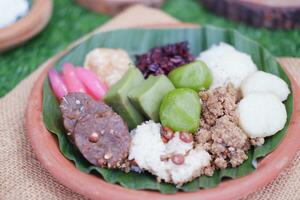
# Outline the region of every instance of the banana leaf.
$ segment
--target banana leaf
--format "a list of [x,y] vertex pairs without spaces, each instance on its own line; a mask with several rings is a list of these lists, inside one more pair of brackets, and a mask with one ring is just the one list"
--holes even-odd
[[[128,29],[118,30],[96,34],[74,48],[55,63],[54,67],[59,70],[65,61],[71,62],[78,66],[83,65],[86,54],[93,49],[101,47],[125,49],[134,60],[134,55],[143,53],[155,46],[183,41],[189,42],[191,52],[195,55],[208,48],[212,45],[221,42],[225,42],[235,46],[238,50],[249,54],[257,65],[259,69],[276,75],[286,81],[290,88],[290,82],[287,76],[276,60],[269,52],[256,42],[245,37],[236,31],[209,26],[195,28],[154,29]],[[253,148],[248,151],[248,160],[238,167],[216,171],[212,177],[202,176],[178,188],[171,184],[162,182],[160,183],[156,181],[155,177],[147,173],[136,173],[134,172],[126,173],[119,170],[111,170],[94,166],[84,159],[78,150],[74,148],[67,138],[63,126],[59,105],[46,79],[44,83],[43,94],[43,119],[47,129],[57,137],[60,149],[63,155],[68,159],[74,162],[75,166],[81,171],[95,175],[110,183],[117,184],[127,188],[135,189],[154,190],[163,193],[175,193],[179,191],[189,192],[217,186],[220,182],[226,179],[232,179],[247,175],[255,170],[255,166],[256,160],[267,155],[274,150],[284,137],[293,111],[293,98],[291,93],[285,103],[288,119],[285,127],[275,135],[267,138],[265,144],[259,147]]]

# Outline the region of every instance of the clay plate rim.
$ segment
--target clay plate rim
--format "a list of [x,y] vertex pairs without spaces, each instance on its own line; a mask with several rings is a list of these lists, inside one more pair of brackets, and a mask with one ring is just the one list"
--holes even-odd
[[[221,184],[214,188],[201,190],[195,192],[185,193],[181,192],[174,194],[163,194],[153,191],[127,189],[118,185],[108,183],[96,176],[84,173],[75,168],[75,165],[64,157],[59,150],[56,138],[45,128],[42,118],[42,94],[43,82],[47,74],[48,69],[52,66],[55,61],[69,51],[65,51],[51,61],[47,62],[44,70],[36,81],[30,95],[25,115],[25,129],[28,137],[35,152],[42,165],[61,183],[74,191],[83,195],[91,199],[128,200],[138,200],[142,199],[147,200],[157,199],[164,200],[206,200],[210,199],[221,200],[227,200],[238,199],[251,193],[266,185],[276,177],[282,170],[286,168],[288,164],[293,158],[300,146],[300,142],[297,130],[300,130],[300,90],[295,80],[286,68],[284,68],[292,84],[292,89],[294,96],[294,109],[289,127],[283,140],[275,150],[259,162],[257,170],[246,176],[239,178],[222,182]],[[158,25],[154,27],[190,27],[191,25],[186,25],[181,23],[173,24]]]
[[13,24],[4,28],[0,28],[0,52],[11,48],[26,41],[31,38],[42,30],[46,25],[50,19],[52,13],[52,9],[53,5],[52,0],[33,0],[31,9],[30,9],[28,14]]
[[113,0],[115,1],[109,0],[76,0],[77,3],[82,6],[95,12],[103,13],[107,14],[114,15],[118,13],[127,7],[131,6],[129,5],[139,4],[143,3],[149,6],[151,5],[157,7],[161,6],[162,2],[161,0],[153,1],[145,2],[147,1],[142,2],[141,0]]

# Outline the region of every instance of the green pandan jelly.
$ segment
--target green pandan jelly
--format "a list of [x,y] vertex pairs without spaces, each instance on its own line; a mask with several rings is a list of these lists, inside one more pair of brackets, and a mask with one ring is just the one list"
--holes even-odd
[[104,101],[113,108],[113,110],[119,114],[127,124],[129,128],[129,129],[133,129],[144,121],[144,117],[143,116],[130,102],[128,98],[128,93],[135,87],[141,84],[144,80],[144,78],[139,69],[135,68],[130,68],[127,72],[122,78],[122,79],[112,86],[104,97]]
[[176,88],[190,88],[198,92],[202,90],[207,90],[210,86],[213,80],[211,71],[210,70],[204,62],[200,61],[195,61],[195,62],[181,66],[171,71],[168,76]]
[[201,107],[199,98],[198,94],[194,90],[187,88],[182,88],[173,90],[166,95],[163,99],[160,108],[160,120],[163,126],[170,128],[175,131],[184,131],[195,132],[199,126],[200,121],[200,117]]
[[149,119],[151,119],[155,121],[155,122],[159,122],[159,110],[161,102],[164,96],[169,92],[175,88],[170,80],[164,75],[161,75],[157,76],[150,76],[147,80],[143,82],[138,86],[131,91],[128,96],[133,105]]

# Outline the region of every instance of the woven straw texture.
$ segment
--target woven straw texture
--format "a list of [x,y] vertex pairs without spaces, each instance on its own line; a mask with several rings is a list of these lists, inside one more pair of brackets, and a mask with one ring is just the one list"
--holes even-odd
[[[24,125],[24,114],[29,94],[34,82],[37,78],[43,69],[44,65],[42,65],[33,73],[24,80],[15,88],[4,97],[0,99],[0,194],[0,199],[11,200],[17,200],[30,199],[39,200],[50,199],[52,200],[85,199],[84,197],[73,192],[69,189],[57,182],[40,164],[35,155],[25,134]],[[244,200],[300,200],[300,153],[299,151],[294,160],[284,172],[270,184],[255,193],[248,196]],[[147,25],[162,23],[176,23],[178,21],[160,11],[140,6],[135,6],[125,11],[97,30],[96,31],[104,31],[119,28]],[[291,68],[293,75],[300,78],[300,59],[290,58],[279,59],[282,65]],[[70,48],[75,44],[84,40],[84,37],[69,47]],[[143,17],[135,17],[141,15],[141,12]]]

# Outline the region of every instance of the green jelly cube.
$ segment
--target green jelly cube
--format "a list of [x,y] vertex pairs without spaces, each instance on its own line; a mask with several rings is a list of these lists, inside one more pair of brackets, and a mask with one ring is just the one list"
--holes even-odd
[[198,93],[191,89],[187,88],[181,88],[170,91],[163,99],[160,108],[160,119],[163,126],[171,129],[174,131],[187,131],[193,133],[198,129],[200,122],[201,106],[199,98]]
[[148,118],[153,120],[156,122],[160,121],[159,120],[159,110],[161,102],[164,96],[169,92],[175,88],[170,80],[164,75],[161,75],[157,76],[151,76],[145,81],[131,91],[128,95],[129,98],[133,105]]
[[174,69],[168,75],[168,77],[172,82],[176,88],[189,88],[194,90],[197,92],[204,90],[207,90],[210,86],[213,80],[212,72],[210,70],[204,62],[200,61],[197,61],[190,63]]
[[144,117],[143,116],[130,102],[128,98],[128,94],[132,89],[133,88],[139,85],[144,82],[144,78],[139,69],[135,68],[130,68],[127,72],[122,78],[122,79],[112,86],[104,97],[104,101],[113,108],[114,111],[120,115],[127,124],[130,130],[136,128],[136,126],[140,124],[144,121]]

